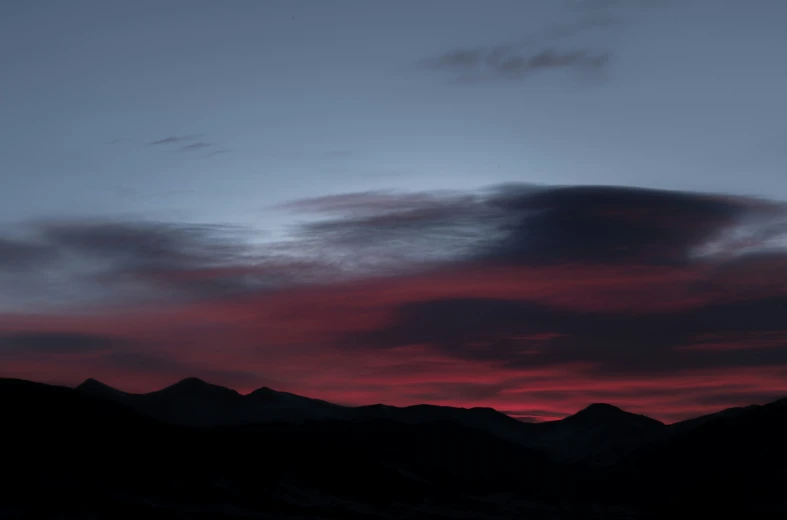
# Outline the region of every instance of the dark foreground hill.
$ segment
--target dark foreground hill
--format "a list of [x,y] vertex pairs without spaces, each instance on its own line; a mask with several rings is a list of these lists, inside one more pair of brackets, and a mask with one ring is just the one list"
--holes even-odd
[[[291,421],[276,420],[197,427],[163,422],[122,401],[106,386],[105,395],[15,380],[0,380],[4,449],[0,486],[0,517],[39,518],[458,518],[659,518],[687,514],[741,514],[747,517],[783,518],[787,509],[779,475],[787,460],[783,446],[787,428],[787,406],[780,402],[685,425],[670,426],[605,405],[592,406],[569,419],[541,425],[522,424],[523,443],[511,439],[517,425],[501,429],[497,412],[436,407],[383,408],[336,417]],[[605,446],[624,433],[630,437],[618,451],[614,462],[599,463],[586,455],[586,446]],[[215,386],[202,398],[218,400],[230,395]],[[482,417],[474,428],[464,413]],[[195,390],[180,385],[187,401]],[[488,422],[500,431],[489,431]]]

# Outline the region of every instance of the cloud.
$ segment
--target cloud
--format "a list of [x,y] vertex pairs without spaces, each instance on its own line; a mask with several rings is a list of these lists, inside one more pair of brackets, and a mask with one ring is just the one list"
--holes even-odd
[[198,134],[190,134],[192,135],[176,136],[170,136],[147,143],[149,146],[153,146],[173,144],[179,144],[184,142],[193,141],[199,138],[201,136]]
[[103,302],[109,304],[133,304],[145,301],[166,301],[234,294],[272,284],[299,268],[303,269],[303,263],[285,266],[270,255],[254,255],[255,249],[247,243],[255,232],[240,227],[180,224],[176,223],[80,220],[76,221],[41,221],[28,226],[31,243],[5,240],[0,243],[0,275],[15,273],[15,278],[7,282],[1,301],[7,305],[23,305],[31,296],[39,306],[42,298],[50,298],[54,301],[68,299],[61,304],[78,306]]
[[147,265],[152,267],[193,266],[212,262],[239,253],[241,247],[228,238],[236,228],[230,226],[186,225],[153,222],[91,221],[56,222],[43,223],[38,226],[41,238],[52,246],[75,253],[102,256],[126,265]]
[[[574,22],[545,28],[517,40],[495,44],[459,47],[424,59],[419,62],[422,67],[431,71],[448,73],[454,81],[461,83],[474,83],[494,81],[520,81],[540,72],[563,69],[591,73],[596,73],[605,70],[614,57],[613,47],[614,41],[609,39],[634,21],[635,16],[643,13],[650,9],[659,9],[681,5],[671,0],[580,0],[567,3],[567,14],[578,16]],[[600,44],[599,36],[607,42]]]
[[449,192],[419,193],[404,193],[389,191],[369,191],[367,192],[342,194],[325,196],[303,199],[275,206],[279,209],[301,212],[335,214],[346,216],[364,214],[377,217],[380,213],[413,211],[451,206],[474,199],[473,195]]
[[[479,298],[441,299],[408,303],[399,306],[390,325],[381,329],[349,335],[338,340],[341,345],[373,345],[383,348],[406,344],[428,344],[450,356],[482,361],[493,361],[509,367],[544,367],[578,363],[586,365],[588,373],[603,375],[610,374],[642,375],[708,368],[724,368],[754,366],[787,365],[787,332],[781,315],[787,302],[787,295],[753,301],[717,302],[669,312],[640,313],[621,311],[572,310],[520,300],[500,300]],[[711,352],[695,349],[676,348],[711,332],[738,344],[738,348],[721,349]],[[769,349],[747,349],[747,338],[740,335],[754,330],[768,332],[771,344]],[[537,341],[527,338],[544,333],[548,339]]]
[[[153,141],[149,142],[147,146],[176,145],[180,145],[179,150],[186,152],[194,152],[204,150],[208,148],[217,146],[217,144],[212,142],[197,140],[202,136],[199,134],[190,134],[192,135],[176,136],[171,136]],[[228,152],[230,150],[221,149],[220,150],[216,150],[208,154],[207,157],[211,157]]]
[[499,44],[457,48],[436,56],[421,60],[420,65],[429,70],[452,73],[458,82],[468,82],[520,80],[538,72],[555,69],[573,69],[585,71],[598,71],[605,68],[613,56],[610,51],[592,51],[573,41],[576,37],[593,30],[607,30],[621,24],[621,20],[612,16],[599,17],[594,16],[583,18],[572,24],[550,28],[527,36],[516,42],[508,42]]
[[735,224],[751,211],[748,207],[710,195],[611,187],[572,187],[540,191],[493,201],[511,216],[506,239],[483,252],[486,256],[527,262],[550,263],[568,261],[614,263],[672,263],[686,261],[691,251],[721,231]]
[[56,255],[57,251],[45,244],[8,238],[0,237],[0,274],[5,270],[24,270],[32,268],[38,268],[45,264],[56,260]]
[[215,146],[215,143],[205,142],[200,141],[193,143],[181,147],[182,150],[189,151],[194,151],[201,150],[208,147]]
[[723,240],[742,225],[749,227],[747,245],[734,244],[740,252],[752,252],[785,236],[779,220],[785,213],[783,205],[739,200],[715,195],[614,187],[558,187],[508,186],[487,193],[462,194],[448,193],[415,194],[369,193],[351,194],[298,201],[289,205],[289,209],[328,214],[332,217],[305,224],[296,231],[303,240],[317,241],[322,249],[375,256],[420,261],[455,259],[510,263],[544,264],[569,262],[584,264],[678,264],[692,261],[693,256],[729,253],[733,247]]
[[119,339],[91,334],[76,333],[40,332],[33,331],[8,334],[0,334],[0,354],[23,353],[33,356],[52,354],[78,354],[108,351],[122,343]]
[[782,202],[714,194],[590,186],[559,187],[506,185],[470,192],[370,192],[332,195],[287,203],[280,208],[310,217],[296,227],[286,243],[259,244],[254,231],[239,227],[116,221],[42,221],[26,228],[27,233],[3,238],[0,252],[7,251],[1,295],[10,306],[32,295],[59,298],[69,312],[51,308],[0,313],[1,374],[77,381],[91,375],[128,389],[151,390],[192,374],[246,391],[258,383],[348,404],[428,402],[462,406],[490,406],[529,418],[559,417],[599,400],[669,421],[716,410],[754,396],[787,395],[787,331],[783,318],[787,297],[787,249],[783,224],[787,210]]
[[550,48],[531,54],[516,52],[513,47],[504,45],[489,48],[459,49],[424,61],[424,65],[433,70],[456,72],[458,81],[467,82],[490,80],[520,80],[540,71],[562,68],[576,68],[590,71],[603,69],[610,61],[611,53],[594,53],[584,50],[573,50],[563,51]]

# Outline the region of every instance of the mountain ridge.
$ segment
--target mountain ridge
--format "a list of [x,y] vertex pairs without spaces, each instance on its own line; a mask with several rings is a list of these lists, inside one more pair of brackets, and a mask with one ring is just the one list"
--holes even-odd
[[[665,423],[647,415],[630,412],[610,403],[598,402],[591,403],[574,413],[561,418],[534,422],[521,420],[495,408],[482,406],[464,407],[425,403],[400,406],[378,403],[359,405],[342,405],[316,398],[308,397],[263,386],[244,394],[228,387],[207,382],[197,377],[187,377],[160,389],[142,393],[134,393],[121,390],[93,378],[89,378],[72,388],[84,391],[94,391],[98,389],[109,390],[121,395],[136,396],[148,396],[167,390],[178,388],[186,388],[211,387],[217,389],[222,389],[242,397],[253,396],[271,398],[280,398],[286,396],[302,399],[348,409],[385,409],[408,410],[423,408],[473,411],[477,413],[492,413],[502,415],[518,423],[527,424],[551,424],[569,419],[576,420],[580,418],[603,418],[618,417],[637,418],[671,427],[697,420],[716,416],[720,414],[733,413],[738,410],[749,409],[764,405],[754,404],[743,407],[732,407],[670,423]],[[767,404],[787,406],[787,396]]]
[[[4,460],[12,488],[0,489],[0,517],[8,500],[24,496],[28,504],[40,503],[40,496],[58,496],[61,504],[95,504],[98,495],[111,502],[114,511],[128,507],[117,497],[166,497],[173,503],[237,504],[239,500],[248,508],[267,511],[273,502],[283,511],[301,507],[305,500],[354,501],[338,516],[332,511],[327,518],[365,518],[369,516],[347,514],[361,501],[365,507],[406,507],[412,518],[454,518],[470,506],[479,513],[471,518],[564,518],[556,513],[525,514],[535,502],[546,510],[567,502],[589,513],[570,518],[638,519],[669,518],[691,510],[695,513],[745,511],[737,516],[751,518],[750,511],[787,511],[781,480],[769,477],[787,467],[787,400],[729,410],[678,428],[610,406],[589,406],[566,419],[528,425],[490,409],[425,406],[404,407],[372,406],[373,414],[353,414],[353,408],[339,407],[347,415],[317,420],[292,420],[292,413],[276,414],[302,402],[293,393],[272,404],[263,400],[265,413],[274,413],[274,421],[248,423],[245,406],[258,404],[254,398],[193,382],[175,387],[178,392],[126,394],[89,380],[80,389],[0,378],[0,408],[4,413],[4,433],[14,447]],[[150,413],[178,413],[220,413],[227,422],[215,428],[184,426],[152,418]],[[657,516],[596,515],[597,507],[634,508]],[[446,508],[439,514],[417,514],[427,502]],[[310,510],[298,510],[302,517],[326,518]],[[487,514],[505,507],[510,514]],[[110,397],[89,396],[91,389]],[[185,516],[196,519],[216,516]],[[39,442],[44,432],[48,442]]]
[[706,422],[713,421],[738,413],[734,408],[669,425],[645,415],[632,413],[607,403],[592,403],[579,411],[562,419],[532,423],[522,421],[489,407],[464,408],[430,404],[399,406],[381,404],[346,406],[263,387],[246,394],[196,378],[186,378],[159,390],[141,394],[126,393],[91,378],[78,386],[76,390],[100,398],[116,401],[156,420],[182,426],[214,428],[271,423],[307,423],[331,421],[364,422],[379,420],[415,425],[446,421],[485,432],[530,449],[541,450],[557,461],[607,466],[618,462],[646,444],[699,427]]

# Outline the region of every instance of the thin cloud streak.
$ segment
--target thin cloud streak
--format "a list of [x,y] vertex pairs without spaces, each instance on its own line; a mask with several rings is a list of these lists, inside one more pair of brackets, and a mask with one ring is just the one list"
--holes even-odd
[[202,141],[194,143],[181,147],[182,150],[187,151],[196,151],[213,146],[215,146],[215,143],[203,142]]
[[192,135],[176,136],[170,136],[157,140],[152,141],[147,144],[150,146],[157,146],[162,145],[177,144],[190,141],[193,141],[199,138],[201,136],[198,134],[190,134]]

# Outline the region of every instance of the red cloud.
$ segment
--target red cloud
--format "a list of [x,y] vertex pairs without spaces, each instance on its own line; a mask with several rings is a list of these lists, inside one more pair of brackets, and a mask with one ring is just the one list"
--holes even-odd
[[[781,264],[762,263],[753,268],[742,265],[726,271],[704,266],[618,268],[577,266],[523,267],[491,267],[476,265],[407,277],[374,279],[289,289],[219,302],[57,316],[7,315],[0,317],[0,335],[25,332],[91,334],[124,340],[122,350],[52,353],[24,356],[5,353],[1,375],[70,383],[94,376],[128,391],[150,391],[185,376],[213,374],[215,382],[246,391],[264,385],[347,404],[382,402],[400,405],[428,402],[458,406],[490,406],[517,414],[565,415],[596,401],[605,401],[668,421],[712,411],[734,403],[736,395],[787,393],[787,363],[769,366],[721,367],[635,376],[594,374],[593,363],[567,361],[546,366],[510,366],[498,359],[467,359],[436,348],[430,344],[401,344],[391,348],[373,344],[345,348],[340,340],[348,334],[380,330],[395,322],[397,308],[408,303],[465,297],[537,302],[574,311],[641,314],[680,313],[715,301],[754,297],[750,286],[737,283],[743,274],[750,282],[774,277],[763,269],[781,269]],[[704,336],[676,349],[702,350],[714,346],[783,349],[787,346],[785,331],[761,332],[746,336],[718,334],[715,338]],[[572,341],[571,335],[559,330],[510,336],[522,350],[545,351],[553,341]],[[758,285],[758,297],[785,295],[783,284]],[[728,403],[707,401],[720,393],[730,396]]]

